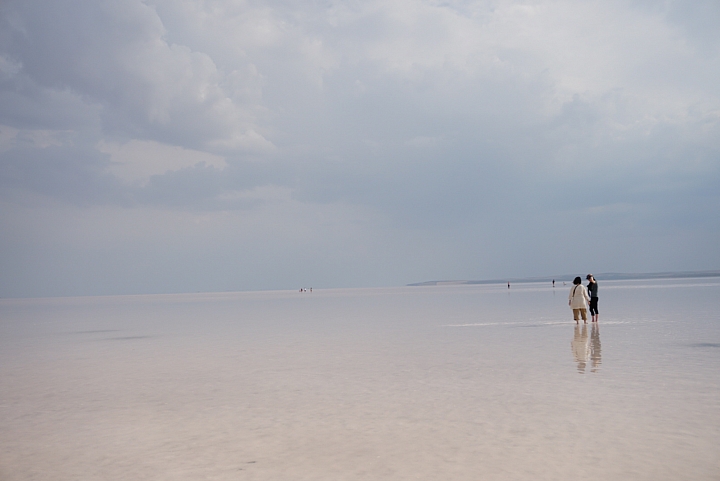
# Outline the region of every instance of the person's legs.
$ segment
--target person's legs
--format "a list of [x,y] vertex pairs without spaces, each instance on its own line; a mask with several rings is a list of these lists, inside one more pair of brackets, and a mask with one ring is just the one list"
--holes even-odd
[[580,311],[582,318],[585,324],[586,322],[587,324],[587,312],[585,308],[581,308]]
[[580,315],[579,309],[572,309],[573,313],[573,316],[576,323],[578,323]]
[[592,322],[597,322],[598,310],[597,306],[598,302],[598,297],[592,297],[589,305],[591,317],[592,317]]
[[599,315],[600,317],[600,312],[597,307],[597,303],[598,299],[596,296],[595,301],[595,322],[597,322],[597,319]]

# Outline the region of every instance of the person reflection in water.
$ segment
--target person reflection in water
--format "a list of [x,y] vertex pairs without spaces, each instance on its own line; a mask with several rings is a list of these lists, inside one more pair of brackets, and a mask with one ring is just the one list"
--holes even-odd
[[577,363],[577,368],[579,373],[585,373],[588,359],[590,352],[588,342],[587,324],[583,324],[581,328],[580,324],[574,327],[574,336],[571,343],[571,347],[574,358]]
[[590,348],[591,372],[597,372],[601,363],[601,345],[599,331],[599,326],[597,323],[593,323],[592,325],[590,337]]

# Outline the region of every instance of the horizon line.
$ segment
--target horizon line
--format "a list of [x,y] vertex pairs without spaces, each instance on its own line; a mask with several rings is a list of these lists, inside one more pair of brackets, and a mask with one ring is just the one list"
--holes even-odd
[[[595,278],[601,280],[617,280],[650,279],[685,278],[704,277],[720,277],[720,270],[705,270],[701,271],[669,271],[646,273],[623,273],[613,272],[594,274]],[[577,275],[566,274],[553,276],[520,277],[499,279],[475,280],[434,280],[408,284],[405,286],[423,286],[461,284],[482,284],[523,283],[561,281],[572,281]]]

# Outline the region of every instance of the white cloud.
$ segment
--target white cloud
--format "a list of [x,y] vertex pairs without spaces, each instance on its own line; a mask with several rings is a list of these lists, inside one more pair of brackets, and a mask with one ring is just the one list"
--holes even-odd
[[122,144],[101,141],[97,147],[100,152],[109,154],[111,163],[109,169],[113,174],[125,182],[137,185],[144,185],[152,176],[195,166],[199,164],[208,165],[220,170],[224,169],[226,165],[225,158],[211,153],[172,146],[151,141],[141,141],[135,140]]
[[231,138],[214,141],[208,144],[213,148],[222,151],[242,151],[256,153],[273,153],[277,148],[269,141],[253,129],[241,133],[237,133]]

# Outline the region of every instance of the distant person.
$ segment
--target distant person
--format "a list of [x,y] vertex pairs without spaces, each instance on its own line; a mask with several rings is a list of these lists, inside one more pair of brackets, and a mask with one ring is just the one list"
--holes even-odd
[[510,284],[509,281],[507,285],[508,289],[510,288]]
[[588,302],[590,299],[586,287],[582,285],[582,279],[578,276],[573,280],[574,287],[570,290],[569,299],[569,305],[573,312],[573,316],[576,324],[579,324],[579,319],[581,316],[585,324],[587,323],[587,312]]
[[553,289],[555,286],[555,281],[553,278],[552,283]]
[[588,274],[586,278],[589,282],[587,289],[589,293],[590,299],[589,308],[591,316],[591,322],[597,322],[599,313],[598,308],[598,286],[597,282],[592,274]]

